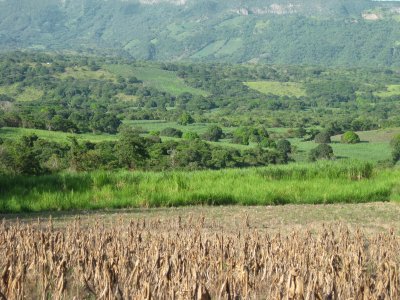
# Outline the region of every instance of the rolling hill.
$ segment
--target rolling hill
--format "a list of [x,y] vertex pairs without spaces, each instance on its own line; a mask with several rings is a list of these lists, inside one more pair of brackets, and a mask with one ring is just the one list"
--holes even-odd
[[70,51],[84,53],[123,55],[140,60],[166,60],[244,62],[361,66],[400,66],[400,3],[395,1],[344,0],[253,0],[249,1],[177,0],[119,0],[113,1],[93,0],[0,0],[0,50],[25,49]]

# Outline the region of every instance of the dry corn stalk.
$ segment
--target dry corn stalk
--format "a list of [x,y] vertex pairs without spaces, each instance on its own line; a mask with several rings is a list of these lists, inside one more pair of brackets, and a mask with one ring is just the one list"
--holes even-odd
[[196,299],[200,300],[217,299],[285,299],[292,300],[315,299],[400,299],[399,247],[399,237],[392,232],[383,233],[372,237],[365,237],[360,230],[352,233],[345,227],[325,227],[318,235],[305,231],[298,231],[286,236],[279,234],[272,235],[250,228],[248,215],[242,230],[234,234],[206,228],[204,216],[196,223],[191,216],[187,220],[145,221],[133,221],[127,226],[118,225],[110,229],[97,222],[84,230],[78,220],[63,229],[54,229],[53,225],[9,223],[4,222],[0,227],[0,299],[82,299],[86,298],[107,299]]

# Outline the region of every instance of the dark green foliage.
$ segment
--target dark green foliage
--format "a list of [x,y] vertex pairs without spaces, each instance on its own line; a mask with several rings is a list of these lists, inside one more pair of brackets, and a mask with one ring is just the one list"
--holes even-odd
[[172,137],[181,138],[183,134],[184,133],[180,130],[175,128],[171,128],[170,127],[163,129],[160,133],[161,136],[165,136]]
[[307,131],[304,127],[300,127],[298,128],[289,130],[289,132],[288,132],[291,137],[298,138],[302,138],[307,135]]
[[184,113],[179,117],[178,124],[183,125],[188,125],[194,123],[194,119],[193,118],[189,113],[186,112]]
[[[395,2],[389,2],[351,0],[347,1],[335,0],[318,1],[304,0],[292,6],[286,1],[280,0],[273,2],[256,0],[245,2],[237,0],[225,1],[211,1],[207,0],[187,1],[180,6],[173,1],[161,1],[151,4],[138,1],[76,1],[62,2],[54,0],[41,1],[37,0],[19,0],[17,6],[12,0],[0,1],[0,44],[3,49],[30,49],[34,48],[78,51],[79,52],[118,55],[144,60],[155,60],[168,61],[179,58],[186,60],[238,62],[256,61],[286,65],[291,64],[337,66],[381,66],[400,65],[398,46],[399,29],[398,22],[392,17],[397,14],[390,9],[397,7]],[[29,65],[16,66],[11,64],[4,77],[10,82],[18,80],[25,75],[25,69],[30,69]],[[378,11],[383,20],[375,21],[364,20],[361,15],[368,10]],[[100,64],[89,59],[85,61],[89,70],[97,70]],[[35,67],[40,75],[45,77],[50,70],[40,65]],[[345,99],[340,96],[332,101]],[[261,9],[269,12],[259,14]],[[243,14],[238,13],[240,7]],[[129,82],[136,83],[136,79]],[[332,103],[328,97],[327,102]]]
[[353,131],[348,131],[344,133],[341,138],[341,142],[347,144],[355,144],[360,142],[360,137]]
[[392,159],[394,163],[397,163],[400,159],[400,135],[398,135],[394,137],[391,142],[392,152]]
[[315,148],[310,151],[309,155],[309,159],[310,161],[314,161],[322,159],[332,159],[334,155],[333,150],[331,146],[327,144],[320,144]]
[[102,114],[96,113],[91,120],[90,124],[90,128],[94,133],[97,132],[102,132],[112,134],[114,134],[118,132],[118,127],[122,124],[121,120],[116,117],[115,115],[107,114]]
[[286,157],[288,157],[288,156],[292,151],[291,143],[288,140],[285,139],[277,141],[276,145],[276,149]]
[[[37,53],[12,52],[0,55],[1,94],[5,95],[0,102],[0,125],[10,127],[21,127],[80,133],[93,132],[114,134],[123,120],[165,120],[188,125],[195,119],[202,123],[216,123],[228,127],[250,127],[253,132],[235,134],[235,144],[260,143],[267,137],[264,127],[284,127],[299,128],[288,135],[312,140],[314,136],[309,127],[323,127],[333,135],[348,131],[369,130],[381,127],[395,127],[400,125],[400,110],[395,95],[389,97],[381,93],[391,85],[395,87],[400,84],[400,73],[388,69],[330,69],[319,67],[272,66],[266,65],[182,64],[174,63],[166,64],[131,62],[120,58],[114,59],[97,57],[59,56]],[[284,95],[263,94],[248,87],[244,82],[272,81],[285,88],[285,83],[296,83],[306,94],[297,97]],[[157,84],[136,80],[141,73],[134,71],[138,68],[159,77],[161,71],[167,84],[170,80],[205,95],[196,95],[186,92],[174,96],[163,90],[164,82]],[[33,102],[25,95],[24,103],[18,97],[22,94],[28,94],[27,89],[39,92],[39,98]],[[2,76],[13,72],[20,75],[12,77]],[[90,71],[92,65],[96,66],[97,71]]]
[[187,140],[194,140],[200,138],[200,136],[195,132],[188,131],[190,132],[185,132],[182,137]]
[[234,131],[232,141],[234,143],[246,145],[248,145],[250,141],[259,144],[263,142],[266,143],[269,137],[268,131],[263,127],[256,128],[252,127],[241,127]]
[[39,175],[44,173],[44,171],[40,164],[39,158],[35,155],[35,142],[39,139],[35,134],[30,136],[23,136],[18,140],[14,142],[6,143],[0,146],[0,170],[5,173],[17,174],[32,175]]
[[331,134],[330,132],[326,130],[327,131],[323,131],[317,134],[314,139],[315,142],[321,144],[331,143]]
[[207,130],[202,136],[203,139],[209,141],[218,142],[224,135],[222,128],[216,125],[213,125],[209,127],[208,126]]
[[139,168],[145,166],[146,160],[149,156],[146,147],[146,142],[144,138],[140,137],[137,131],[126,129],[121,132],[120,136],[120,140],[116,143],[116,154],[120,164],[124,167],[130,169],[134,169]]

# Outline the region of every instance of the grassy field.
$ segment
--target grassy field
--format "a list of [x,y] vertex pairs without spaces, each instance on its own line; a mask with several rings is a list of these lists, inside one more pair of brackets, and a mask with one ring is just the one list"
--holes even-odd
[[58,142],[64,142],[68,141],[68,137],[75,137],[79,140],[85,140],[89,141],[96,142],[111,140],[117,140],[117,135],[101,134],[98,135],[94,134],[75,134],[63,132],[50,131],[44,130],[24,128],[18,128],[2,127],[0,130],[0,136],[4,139],[13,139],[18,138],[25,135],[36,134],[38,137]]
[[387,89],[386,91],[382,91],[376,92],[374,94],[379,97],[385,98],[386,97],[396,96],[400,96],[400,85],[387,85]]
[[[382,130],[363,132],[359,132],[362,142],[358,144],[340,144],[340,136],[335,136],[332,138],[333,142],[331,145],[334,151],[335,156],[339,159],[356,159],[373,162],[378,162],[390,159],[391,155],[390,141],[394,135],[400,133],[400,128],[395,128]],[[35,134],[42,138],[58,142],[66,142],[70,136],[74,136],[79,140],[86,140],[94,142],[118,140],[118,135],[100,134],[74,134],[62,132],[23,128],[12,128],[4,127],[0,129],[0,136],[5,139],[11,139],[18,138],[24,135]],[[171,127],[179,129],[185,132],[191,131],[200,134],[204,133],[211,124],[197,123],[186,126],[180,125],[174,122],[170,122],[155,120],[153,121],[124,121],[125,124],[140,128],[147,132],[156,131],[160,131],[167,127]],[[289,139],[293,146],[297,149],[292,156],[295,161],[300,162],[307,161],[309,151],[319,145],[312,141],[306,143],[300,139]],[[211,145],[234,148],[240,150],[245,150],[255,146],[257,144],[244,145],[234,144],[227,140],[222,140],[219,142],[211,142]],[[283,133],[287,130],[279,128],[271,128],[270,132]],[[231,127],[223,127],[224,132],[232,132],[237,128]],[[181,140],[176,138],[162,137],[162,141],[171,140]]]
[[[400,128],[385,128],[387,129],[383,129],[368,131],[362,131],[356,132],[359,136],[361,141],[363,142],[376,143],[390,143],[394,136],[400,134]],[[341,135],[337,135],[337,136],[332,137],[332,141],[336,141],[339,142],[341,137]]]
[[106,70],[102,70],[92,71],[86,68],[82,67],[75,67],[73,68],[66,68],[65,72],[59,74],[57,77],[61,79],[65,79],[70,77],[79,80],[93,80],[91,79],[100,80],[105,80],[116,81],[116,76],[110,72]]
[[[123,123],[136,127],[139,127],[147,131],[160,131],[166,128],[170,127],[178,129],[184,132],[195,132],[201,134],[205,132],[207,128],[215,124],[209,123],[197,123],[186,125],[181,125],[175,122],[171,122],[160,120],[139,120],[131,121],[127,120]],[[222,127],[224,132],[231,132],[237,128],[231,127]]]
[[200,50],[193,55],[191,57],[195,59],[199,58],[206,57],[215,53],[219,51],[225,45],[226,41],[227,40],[218,40],[209,44],[205,47]]
[[130,102],[134,103],[138,100],[138,96],[132,95],[126,95],[123,93],[118,93],[116,96],[117,99],[123,102]]
[[[390,146],[388,142],[372,143],[365,142],[351,145],[349,144],[342,144],[338,142],[336,142],[329,144],[333,147],[334,155],[339,159],[357,159],[361,160],[374,162],[383,161],[391,158],[391,150]],[[319,145],[312,141],[304,142],[298,139],[291,139],[292,145],[296,147],[298,151],[293,154],[293,158],[297,161],[307,161],[309,151]]]
[[251,88],[260,92],[264,94],[271,94],[281,96],[298,97],[305,96],[306,92],[301,83],[291,82],[283,82],[263,81],[259,81],[257,82],[245,82],[245,84]]
[[399,182],[400,170],[373,170],[369,164],[350,162],[322,162],[315,164],[296,164],[253,169],[232,169],[217,171],[175,172],[98,172],[73,174],[69,173],[37,177],[1,177],[0,212],[26,212],[115,208],[162,207],[197,205],[266,205],[289,204],[356,203],[379,201],[399,200]]
[[108,65],[103,68],[117,75],[125,77],[134,76],[143,81],[145,84],[177,96],[183,93],[188,92],[194,95],[201,95],[206,96],[208,93],[202,90],[193,88],[186,85],[182,79],[178,78],[176,74],[173,72],[162,70],[158,68],[152,67],[135,67],[127,65]]
[[[0,136],[4,139],[14,139],[19,138],[25,135],[36,134],[38,137],[49,140],[62,143],[68,141],[68,137],[74,137],[81,141],[101,142],[102,141],[113,141],[118,140],[118,135],[102,134],[74,134],[70,133],[26,128],[16,128],[4,127],[0,129]],[[185,126],[180,126],[173,122],[162,122],[158,121],[154,122],[150,121],[128,121],[124,124],[129,124],[135,127],[137,127],[149,132],[154,130],[157,131],[167,127],[172,127],[182,129],[183,132],[189,131],[193,131],[201,134],[205,131],[208,125],[202,124],[196,124]],[[219,142],[208,142],[213,145],[234,148],[240,150],[248,149],[250,147],[255,145],[253,144],[249,146],[236,144],[232,144],[229,140],[222,140]],[[162,141],[174,140],[178,141],[182,139],[162,136]],[[142,134],[145,136],[148,134]]]
[[17,101],[23,102],[30,101],[35,101],[39,99],[44,95],[43,91],[34,87],[24,87],[20,89],[19,89],[17,84],[13,84],[15,85],[4,86],[0,86],[0,94],[4,94],[15,99]]
[[[341,135],[333,136],[331,145],[334,151],[334,155],[339,159],[343,159],[347,158],[375,162],[384,161],[391,158],[391,151],[390,142],[395,135],[400,134],[400,128],[390,128],[386,129],[382,129],[369,131],[361,131],[356,133],[360,136],[361,143],[355,144],[344,144],[340,143]],[[305,142],[300,139],[289,139],[294,147],[298,150],[293,154],[293,158],[297,161],[307,161],[309,151],[319,145],[312,141]]]

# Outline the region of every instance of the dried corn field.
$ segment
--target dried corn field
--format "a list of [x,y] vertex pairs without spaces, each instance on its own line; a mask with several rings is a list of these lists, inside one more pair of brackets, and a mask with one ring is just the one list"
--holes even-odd
[[236,230],[226,232],[205,218],[141,219],[132,220],[129,224],[122,223],[106,226],[100,222],[87,226],[76,220],[62,228],[55,228],[52,222],[27,224],[4,221],[0,227],[0,298],[5,299],[204,299],[400,299],[400,265],[399,258],[400,238],[392,231],[365,236],[361,230],[354,230],[344,226],[324,226],[317,232],[299,230],[289,234],[271,233],[250,227],[251,218],[243,216],[242,226]]

